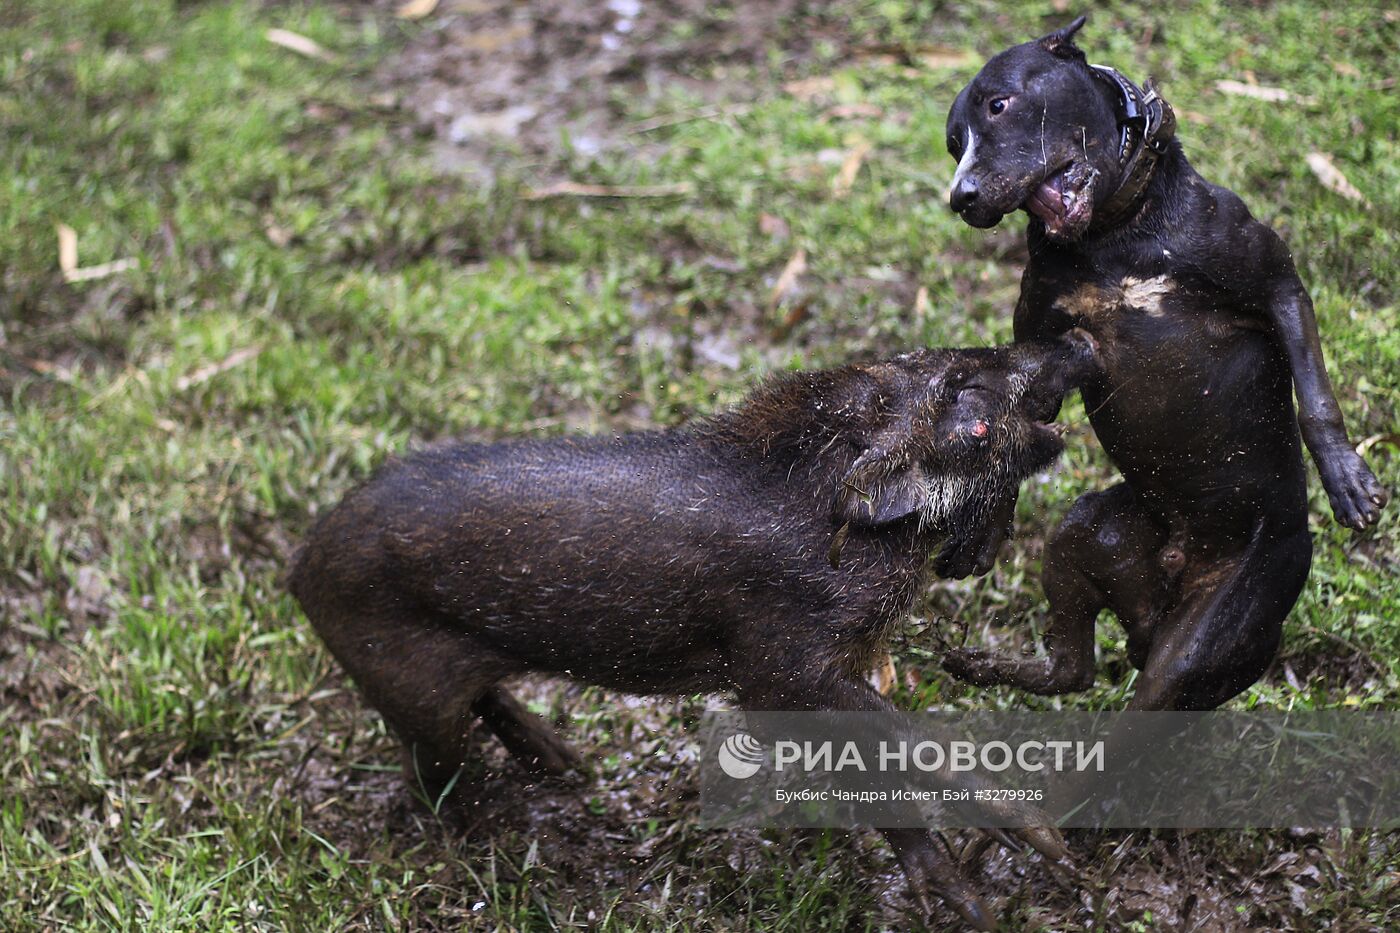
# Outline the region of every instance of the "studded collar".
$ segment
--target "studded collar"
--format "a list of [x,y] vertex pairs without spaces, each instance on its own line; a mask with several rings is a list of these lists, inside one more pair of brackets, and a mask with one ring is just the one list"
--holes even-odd
[[1102,229],[1117,226],[1129,219],[1140,208],[1142,195],[1152,178],[1176,131],[1176,117],[1169,103],[1161,97],[1150,79],[1140,88],[1116,70],[1107,66],[1091,65],[1093,75],[1116,89],[1119,95],[1118,108],[1120,133],[1119,167],[1121,180],[1117,189],[1095,213],[1093,226]]

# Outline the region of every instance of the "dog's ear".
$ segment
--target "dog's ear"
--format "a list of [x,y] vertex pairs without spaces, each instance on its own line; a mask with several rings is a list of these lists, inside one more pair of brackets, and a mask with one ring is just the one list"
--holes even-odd
[[1086,61],[1085,54],[1074,44],[1073,37],[1085,24],[1087,20],[1087,15],[1081,15],[1066,26],[1043,37],[1038,41],[1045,50],[1058,57],[1071,60]]
[[883,445],[877,445],[866,450],[853,464],[839,482],[832,516],[837,523],[850,523],[860,527],[874,527],[902,519],[918,511],[924,506],[927,494],[922,469]]

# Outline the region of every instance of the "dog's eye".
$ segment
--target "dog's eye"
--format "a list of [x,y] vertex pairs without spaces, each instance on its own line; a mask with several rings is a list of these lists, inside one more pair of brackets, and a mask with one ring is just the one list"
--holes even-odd
[[989,112],[993,115],[998,115],[1004,112],[1009,101],[1005,98],[993,98],[988,105]]
[[946,141],[947,150],[953,158],[960,159],[962,154],[962,146],[960,142],[957,138],[950,136]]

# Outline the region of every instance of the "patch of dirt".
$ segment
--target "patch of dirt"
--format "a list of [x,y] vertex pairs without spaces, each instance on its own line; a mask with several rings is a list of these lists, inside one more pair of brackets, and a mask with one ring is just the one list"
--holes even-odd
[[641,101],[658,104],[678,94],[707,103],[744,101],[754,95],[754,84],[743,80],[744,69],[764,66],[776,40],[795,56],[840,33],[800,0],[769,0],[763,3],[711,3],[700,0],[536,0],[527,4],[505,0],[450,0],[422,22],[421,32],[374,77],[377,84],[388,87],[401,105],[416,114],[420,131],[435,137],[437,157],[442,167],[488,178],[507,162],[518,164],[522,156],[547,161],[567,151],[584,157],[623,147],[645,158],[643,126],[627,123],[625,113]]
[[1388,676],[1388,670],[1372,657],[1339,639],[1335,641],[1324,638],[1321,645],[1308,650],[1294,650],[1277,658],[1264,677],[1264,682],[1277,686],[1285,684],[1295,689],[1313,691],[1320,686],[1340,694],[1367,696],[1383,690]]
[[100,370],[116,371],[127,361],[129,329],[152,306],[150,296],[134,288],[123,275],[88,285],[66,285],[56,273],[21,274],[12,270],[0,270],[0,392],[9,398],[21,381],[31,382],[29,400],[43,398],[55,387]]
[[0,705],[21,721],[37,720],[55,707],[71,690],[71,675],[67,672],[71,653],[63,641],[49,637],[29,624],[21,627],[15,620],[38,616],[42,611],[43,597],[32,591],[0,591],[0,625]]

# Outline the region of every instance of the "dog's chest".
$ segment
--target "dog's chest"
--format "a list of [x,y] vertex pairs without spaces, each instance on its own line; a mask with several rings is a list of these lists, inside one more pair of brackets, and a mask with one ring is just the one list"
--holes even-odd
[[1179,274],[1163,262],[1103,270],[1059,269],[1044,273],[1029,271],[1024,282],[1017,328],[1019,336],[1050,336],[1078,326],[1099,339],[1106,371],[1129,367],[1136,373],[1163,367],[1178,378],[1193,369],[1210,369],[1215,362],[1237,351],[1239,340],[1259,336],[1259,324],[1230,306],[1230,298],[1197,278]]
[[1028,268],[1017,316],[1017,339],[1047,338],[1076,326],[1086,329],[1098,340],[1102,376],[1083,388],[1083,398],[1098,437],[1120,468],[1148,484],[1169,479],[1165,464],[1187,465],[1217,460],[1235,429],[1242,403],[1263,393],[1287,392],[1286,368],[1276,346],[1260,322],[1210,283],[1180,275],[1152,263],[1140,263],[1131,269],[1083,270],[1064,263],[1044,272]]

